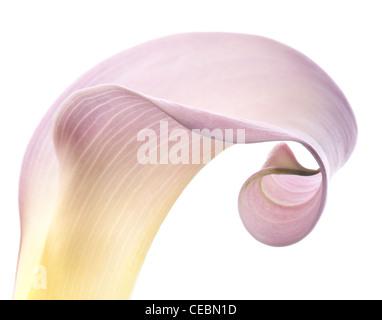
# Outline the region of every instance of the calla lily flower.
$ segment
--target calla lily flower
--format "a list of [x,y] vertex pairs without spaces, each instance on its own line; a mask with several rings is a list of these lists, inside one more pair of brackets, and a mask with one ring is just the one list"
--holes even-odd
[[[160,38],[129,49],[100,63],[77,80],[61,95],[49,110],[34,133],[26,152],[21,172],[20,197],[21,240],[14,298],[19,299],[128,299],[148,250],[158,229],[177,198],[194,176],[215,156],[233,144],[280,141],[270,154],[263,167],[245,182],[238,197],[238,208],[244,227],[258,240],[271,246],[286,246],[300,241],[314,228],[324,208],[329,179],[348,160],[356,143],[357,129],[354,115],[344,95],[330,77],[306,56],[283,44],[259,36],[223,33],[188,33]],[[301,166],[286,143],[294,140],[306,147],[317,161],[317,169],[308,169]]]

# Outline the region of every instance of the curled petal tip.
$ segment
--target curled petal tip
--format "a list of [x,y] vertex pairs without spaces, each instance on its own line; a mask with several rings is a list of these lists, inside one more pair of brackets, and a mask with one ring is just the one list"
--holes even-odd
[[261,171],[251,176],[244,184],[239,195],[238,205],[240,216],[245,227],[252,236],[261,242],[273,246],[283,246],[290,245],[299,241],[307,235],[314,226],[319,216],[324,198],[322,194],[322,180],[320,171],[307,169],[300,165],[287,144],[281,143],[273,149]]

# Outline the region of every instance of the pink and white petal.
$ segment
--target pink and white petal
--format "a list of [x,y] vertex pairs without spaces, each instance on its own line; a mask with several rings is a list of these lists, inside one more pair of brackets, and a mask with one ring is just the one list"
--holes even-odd
[[[344,95],[328,75],[309,59],[293,49],[270,39],[249,35],[218,33],[191,33],[165,37],[134,47],[106,60],[85,74],[64,92],[53,105],[37,129],[27,149],[20,179],[20,212],[22,227],[22,235],[15,297],[46,297],[52,298],[73,297],[128,297],[147,249],[167,212],[179,194],[202,165],[154,165],[142,170],[131,169],[136,158],[137,129],[148,128],[162,119],[168,121],[173,129],[246,129],[246,143],[276,140],[294,140],[306,146],[316,159],[321,172],[314,175],[301,177],[289,174],[304,175],[309,171],[296,169],[293,159],[278,152],[273,154],[273,158],[284,164],[275,171],[267,165],[247,186],[241,196],[244,211],[240,210],[245,226],[260,240],[273,245],[284,245],[299,240],[311,230],[321,214],[326,196],[328,179],[349,157],[355,145],[357,133],[355,118]],[[52,280],[52,288],[43,293],[31,291],[31,270],[35,264],[45,264],[58,276]],[[126,254],[126,260],[114,261],[117,252]],[[299,200],[291,206],[289,196]],[[130,129],[122,126],[127,123],[131,123]],[[273,175],[288,172],[284,177]],[[305,193],[304,187],[314,191]],[[91,256],[91,262],[85,261]]]
[[[152,129],[159,138],[161,122],[166,122],[168,132],[185,128],[146,98],[120,86],[106,85],[78,91],[63,103],[57,115],[53,132],[60,176],[58,186],[59,192],[38,262],[49,271],[48,290],[35,290],[30,280],[30,274],[20,274],[19,282],[23,290],[17,294],[25,294],[27,299],[125,299],[129,297],[139,271],[149,247],[162,221],[179,195],[196,173],[203,167],[204,163],[175,164],[171,163],[161,164],[158,153],[158,163],[142,164],[137,155],[142,142],[137,140],[137,134],[142,130]],[[168,156],[171,156],[173,144],[185,144],[187,148],[196,148],[195,153],[199,152],[201,143],[197,144],[192,142],[202,138],[188,130],[188,140],[178,142],[154,141],[153,148],[159,151],[164,143],[168,143]],[[215,150],[224,150],[223,142],[211,140],[210,154],[202,153],[202,157],[215,157]]]

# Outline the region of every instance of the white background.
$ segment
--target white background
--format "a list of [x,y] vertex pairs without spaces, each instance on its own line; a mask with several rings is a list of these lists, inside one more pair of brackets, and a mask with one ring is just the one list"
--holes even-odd
[[19,169],[28,141],[43,115],[59,94],[80,75],[100,61],[131,46],[168,34],[192,31],[219,31],[249,33],[269,37],[289,45],[307,55],[324,69],[343,90],[355,112],[359,127],[359,137],[356,149],[350,161],[331,179],[327,204],[321,219],[311,234],[298,244],[284,248],[273,248],[257,243],[243,228],[237,212],[237,196],[242,183],[261,166],[273,144],[228,149],[203,170],[192,182],[172,209],[152,245],[133,294],[136,299],[382,299],[382,265],[381,154],[382,12],[378,1],[115,1],[0,1],[0,62],[1,144],[0,171],[0,299],[11,299],[17,261],[19,237],[19,225],[17,199]]

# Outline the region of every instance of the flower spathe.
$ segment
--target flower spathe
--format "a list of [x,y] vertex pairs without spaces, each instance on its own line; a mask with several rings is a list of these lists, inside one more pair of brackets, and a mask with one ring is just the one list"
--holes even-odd
[[[159,124],[165,122],[171,132],[188,131],[189,139],[176,140],[178,150],[185,148],[211,160],[228,143],[207,135],[203,139],[219,149],[201,150],[202,146],[192,141],[201,138],[193,133],[193,129],[245,130],[245,143],[268,141],[297,141],[306,147],[318,161],[318,171],[301,167],[284,142],[272,151],[264,167],[244,184],[239,197],[240,216],[246,228],[256,239],[271,245],[283,246],[299,241],[313,229],[324,207],[329,179],[348,159],[355,145],[357,129],[353,113],[344,95],[327,74],[308,58],[291,48],[272,40],[257,36],[225,33],[190,33],[165,37],[134,47],[104,61],[83,75],[58,98],[41,122],[32,138],[25,155],[20,180],[21,242],[15,292],[16,299],[128,299],[148,249],[164,218],[179,195],[206,162],[184,164],[162,163],[140,164],[136,155],[143,142],[136,139],[139,132],[148,128],[160,138]],[[47,285],[45,289],[34,287],[32,270],[38,264],[47,269]],[[156,142],[159,151],[161,138]]]

